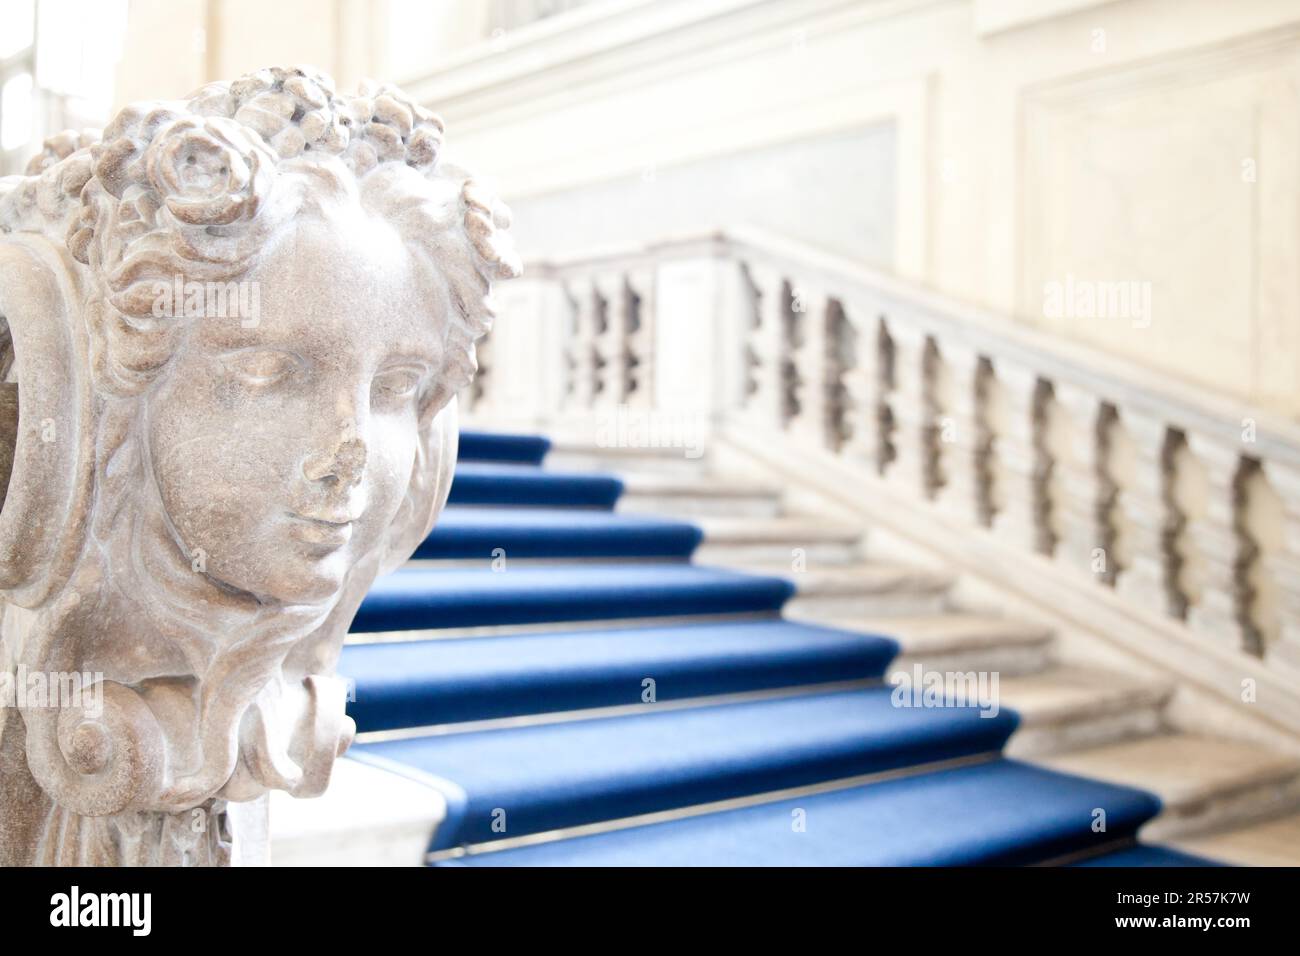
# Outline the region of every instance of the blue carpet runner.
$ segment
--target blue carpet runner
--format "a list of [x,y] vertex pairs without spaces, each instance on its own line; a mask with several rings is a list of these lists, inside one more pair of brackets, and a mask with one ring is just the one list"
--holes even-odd
[[474,505],[582,508],[611,510],[624,490],[622,482],[614,476],[595,474],[547,471],[536,465],[511,463],[463,462],[458,464],[448,503],[455,505]]
[[[339,669],[357,686],[350,711],[362,736],[350,756],[434,783],[447,801],[448,815],[429,847],[436,865],[969,865],[1059,863],[1124,866],[1204,866],[1211,861],[1136,842],[1137,829],[1160,810],[1158,798],[1144,792],[1044,770],[999,756],[1018,719],[1005,709],[992,719],[966,707],[898,708],[881,680],[899,647],[887,637],[781,620],[779,611],[795,590],[791,581],[689,564],[702,533],[693,523],[613,512],[624,486],[610,475],[550,471],[541,465],[550,443],[540,436],[464,432],[449,508],[415,556],[444,564],[407,567],[375,582],[351,628],[373,642],[346,645]],[[514,845],[515,840],[594,824],[605,831]],[[477,636],[445,630],[521,626],[527,630]],[[1097,808],[1107,811],[1105,833],[1092,830]],[[667,811],[675,817],[661,822],[633,819]],[[787,799],[779,791],[818,788]],[[742,701],[718,695],[758,692]]]
[[641,703],[645,675],[654,675],[658,702],[836,681],[880,679],[897,648],[890,640],[782,620],[558,631],[471,639],[396,642],[346,648],[347,675],[355,681],[356,698],[350,710],[360,732],[412,727]]
[[715,614],[776,614],[795,589],[785,580],[688,565],[594,565],[550,567],[524,566],[494,572],[485,562],[483,568],[403,569],[378,580],[362,603],[351,629],[358,633],[400,630]]
[[689,523],[653,517],[576,509],[521,507],[516,508],[455,506],[447,508],[434,531],[422,542],[414,557],[424,559],[491,559],[498,547],[510,558],[627,558],[688,560],[701,538],[700,529]]
[[544,436],[509,434],[486,432],[462,431],[459,438],[459,448],[458,463],[487,462],[540,465],[552,445]]
[[[448,862],[477,866],[524,865],[631,865],[710,866],[722,859],[733,865],[879,865],[883,866],[1031,864],[1063,858],[1097,841],[1089,826],[1094,806],[1108,809],[1108,839],[1133,836],[1137,828],[1158,810],[1156,798],[1135,790],[1069,777],[1010,760],[998,759],[986,763],[879,782],[873,784],[558,842],[472,855]],[[791,823],[802,819],[801,830]]]

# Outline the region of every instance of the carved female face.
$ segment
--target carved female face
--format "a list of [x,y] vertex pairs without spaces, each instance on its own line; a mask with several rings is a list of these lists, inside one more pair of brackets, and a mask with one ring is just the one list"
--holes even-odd
[[381,543],[408,489],[417,447],[419,400],[440,368],[448,295],[442,283],[388,224],[350,206],[328,222],[300,220],[269,246],[244,281],[256,284],[257,317],[190,318],[165,376],[146,398],[149,460],[172,530],[195,567],[225,585],[271,600],[301,604],[329,599],[354,563]]

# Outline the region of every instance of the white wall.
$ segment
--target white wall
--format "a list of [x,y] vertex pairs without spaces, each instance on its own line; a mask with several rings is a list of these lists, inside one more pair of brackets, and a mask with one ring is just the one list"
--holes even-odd
[[[824,140],[879,122],[893,127],[892,198],[890,265],[898,273],[1024,322],[1161,369],[1191,382],[1295,416],[1300,414],[1300,283],[1295,279],[1300,251],[1300,6],[1289,0],[697,0],[610,0],[569,16],[567,33],[555,22],[521,30],[452,57],[431,47],[428,75],[406,84],[449,121],[449,150],[496,174],[508,200],[525,212],[522,237],[544,249],[576,239],[582,230],[556,210],[591,220],[600,209],[653,207],[639,173],[658,169],[665,208],[684,204],[664,171],[722,167],[724,157],[759,156],[779,142]],[[1144,282],[1152,300],[1150,323],[1054,318],[1044,310],[1044,284],[1067,279]],[[811,174],[780,204],[791,231],[820,227],[824,244],[869,259],[866,249],[842,243],[840,222],[801,214],[805,196],[815,202],[822,182]],[[695,206],[730,215],[729,197],[700,181]],[[657,209],[645,217],[647,234],[672,216]],[[535,218],[543,212],[552,220],[543,238]],[[590,232],[604,234],[609,224],[590,222]]]
[[118,73],[114,97],[119,107],[137,99],[180,98],[213,79],[230,78],[270,65],[309,64],[331,73],[340,89],[353,90],[362,77],[388,76],[389,26],[391,20],[388,0],[130,0],[126,53]]
[[[737,224],[747,223],[874,264],[887,265],[893,261],[895,132],[892,124],[878,124],[850,131],[742,151],[662,168],[648,165],[637,174],[594,184],[513,200],[515,240],[533,256]],[[498,185],[509,196],[509,182]]]

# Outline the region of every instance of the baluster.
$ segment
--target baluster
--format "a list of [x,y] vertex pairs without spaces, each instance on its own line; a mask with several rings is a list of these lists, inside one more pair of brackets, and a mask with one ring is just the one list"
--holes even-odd
[[976,472],[977,512],[978,522],[985,527],[992,527],[999,509],[996,469],[996,435],[993,425],[993,405],[997,384],[991,361],[986,357],[980,357],[975,378],[977,416],[976,425],[975,468]]
[[838,452],[842,449],[849,433],[850,408],[849,391],[846,382],[853,370],[857,345],[854,331],[846,315],[842,302],[833,298],[828,304],[827,317],[827,366],[828,370],[826,440],[828,449]]
[[833,385],[827,333],[831,301],[823,289],[799,284],[792,293],[792,311],[797,318],[800,331],[797,347],[792,351],[794,405],[797,410],[788,425],[794,437],[820,447],[828,444],[829,398]]
[[984,525],[989,521],[989,494],[986,456],[989,439],[983,404],[985,399],[982,379],[986,376],[987,366],[977,352],[961,343],[946,343],[943,349],[946,385],[938,427],[946,481],[939,503],[943,510],[963,522]]
[[1244,650],[1254,641],[1247,622],[1244,573],[1249,556],[1246,552],[1248,544],[1240,529],[1242,504],[1242,461],[1238,447],[1193,432],[1187,436],[1187,447],[1206,472],[1208,494],[1201,510],[1188,516],[1187,539],[1196,552],[1200,586],[1197,600],[1187,608],[1186,621],[1192,629],[1221,641],[1234,650]]
[[782,428],[787,418],[788,398],[786,363],[787,357],[789,306],[786,283],[781,273],[765,267],[752,265],[747,269],[756,294],[756,324],[748,346],[751,356],[753,389],[745,408],[765,427]]
[[1004,486],[1000,510],[994,520],[995,530],[1037,553],[1051,554],[1055,545],[1054,518],[1050,490],[1051,472],[1054,465],[1046,441],[1046,418],[1051,389],[1033,370],[1002,362],[996,367],[995,374],[1003,411],[996,438],[996,453]]
[[1278,558],[1285,546],[1285,506],[1259,459],[1243,456],[1238,475],[1240,499],[1238,514],[1238,530],[1243,542],[1241,568],[1243,626],[1246,631],[1246,652],[1259,657],[1270,656],[1278,643],[1281,621],[1279,610],[1280,582],[1277,573]]
[[1279,624],[1276,640],[1267,649],[1268,660],[1300,674],[1300,466],[1274,461],[1265,461],[1262,466],[1266,477],[1280,499],[1283,525],[1281,539],[1276,550],[1270,555],[1267,569],[1277,587]]
[[652,268],[636,268],[629,271],[626,277],[632,301],[632,319],[628,337],[629,386],[627,398],[630,404],[644,408],[652,408],[654,401],[655,350],[655,324],[656,320],[655,291],[656,274]]
[[914,326],[895,320],[888,322],[888,332],[893,344],[893,386],[889,403],[895,426],[893,437],[894,459],[887,473],[890,478],[898,481],[913,493],[927,499],[933,496],[937,483],[937,454],[934,429],[935,411],[929,342],[924,332]]
[[599,360],[598,368],[599,394],[601,405],[623,405],[629,390],[629,372],[628,331],[631,321],[631,303],[629,291],[621,273],[606,273],[595,277],[594,284],[603,307],[603,317],[594,341],[594,348]]
[[592,406],[599,387],[598,375],[599,365],[595,344],[598,333],[600,303],[595,284],[589,279],[575,279],[566,284],[566,290],[573,304],[572,332],[565,347],[569,372],[569,384],[566,403],[570,409],[585,411]]
[[1105,582],[1112,581],[1117,556],[1112,554],[1114,533],[1110,525],[1110,507],[1114,488],[1108,476],[1107,446],[1103,436],[1107,420],[1106,403],[1091,390],[1059,381],[1054,388],[1055,398],[1063,411],[1068,432],[1058,464],[1063,495],[1059,505],[1061,537],[1056,556],[1062,563]]
[[843,440],[840,451],[845,458],[867,462],[879,474],[883,473],[886,462],[883,454],[883,422],[888,392],[881,323],[876,309],[865,303],[851,301],[845,307],[849,353],[846,362],[847,367],[842,379],[844,399]]
[[1132,470],[1119,493],[1120,509],[1124,520],[1123,565],[1117,580],[1117,592],[1126,599],[1159,615],[1176,614],[1177,604],[1173,599],[1178,569],[1178,557],[1171,547],[1171,536],[1182,519],[1172,498],[1170,458],[1174,443],[1165,421],[1127,409],[1122,415],[1122,427],[1133,453]]

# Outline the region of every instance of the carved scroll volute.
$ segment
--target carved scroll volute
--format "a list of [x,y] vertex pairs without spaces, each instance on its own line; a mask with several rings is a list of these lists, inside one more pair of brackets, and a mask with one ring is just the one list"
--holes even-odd
[[18,382],[19,420],[13,450],[13,467],[0,515],[0,594],[5,602],[25,608],[38,608],[65,584],[82,540],[93,474],[93,402],[89,371],[88,344],[79,312],[78,280],[65,254],[41,236],[23,235],[0,239],[0,314],[8,323],[13,353],[13,373]]
[[[32,611],[56,625],[34,624],[34,619],[13,615],[4,635],[8,660],[39,672],[60,661],[75,669],[74,653],[58,646],[63,633],[82,631],[93,591],[68,578],[84,539],[93,475],[94,405],[88,343],[80,310],[78,278],[66,255],[41,236],[21,235],[0,241],[0,313],[7,321],[12,351],[10,376],[17,379],[19,414],[13,449],[13,465],[0,517],[0,593],[7,604]],[[100,816],[148,806],[158,795],[165,752],[164,736],[151,710],[133,690],[108,680],[82,694],[82,701],[96,701],[93,714],[79,706],[24,708],[28,768],[54,802],[78,814]]]
[[109,680],[85,695],[86,700],[100,699],[95,713],[88,713],[81,704],[23,714],[27,724],[27,761],[34,778],[58,805],[77,814],[92,817],[108,816],[126,811],[152,809],[161,793],[166,759],[166,743],[162,728],[152,710],[134,690]]
[[[66,255],[41,236],[21,235],[0,241],[0,313],[8,324],[10,378],[17,378],[18,420],[13,440],[13,463],[0,517],[0,595],[5,603],[41,614],[41,619],[58,625],[36,624],[34,615],[12,614],[4,635],[6,666],[21,664],[36,672],[62,660],[70,669],[76,666],[72,652],[57,647],[63,632],[80,630],[77,619],[90,611],[81,602],[92,594],[68,579],[83,542],[93,475],[94,406],[88,344],[80,309],[78,278]],[[23,708],[28,766],[37,782],[56,803],[78,814],[100,816],[149,805],[158,795],[165,752],[163,733],[149,707],[130,689],[107,680],[81,697],[97,703],[92,714],[78,706]]]

